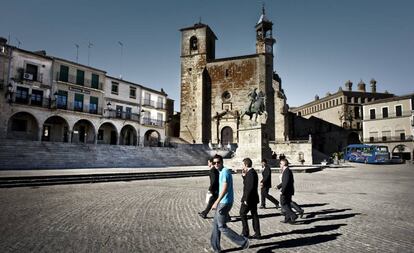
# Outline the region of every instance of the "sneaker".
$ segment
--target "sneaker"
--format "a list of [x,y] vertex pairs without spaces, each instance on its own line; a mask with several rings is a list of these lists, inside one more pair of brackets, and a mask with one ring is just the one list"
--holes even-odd
[[304,212],[302,209],[299,213],[299,217],[302,218],[303,218]]
[[259,206],[259,209],[266,209],[266,207],[264,206]]
[[257,240],[261,239],[261,234],[255,234],[250,238],[254,239],[258,239]]
[[250,245],[250,242],[248,238],[246,238],[246,242],[245,243],[242,247],[242,250],[248,249]]
[[202,213],[204,212],[200,212],[198,213],[201,218],[206,219],[207,218],[206,214]]
[[279,209],[280,207],[281,206],[277,203],[278,204],[275,204],[276,209]]

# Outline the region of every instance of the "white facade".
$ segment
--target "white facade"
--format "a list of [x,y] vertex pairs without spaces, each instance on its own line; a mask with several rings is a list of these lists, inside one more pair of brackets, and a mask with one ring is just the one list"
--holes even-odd
[[[0,138],[25,139],[39,141],[66,142],[100,144],[154,146],[161,146],[165,139],[165,102],[167,98],[167,94],[129,82],[106,76],[106,72],[92,67],[53,57],[47,56],[45,52],[35,53],[5,45],[5,52],[11,52],[10,71],[8,69],[9,57],[4,56],[0,57],[0,70],[3,86],[0,90],[0,124]],[[154,103],[142,107],[143,95],[143,89],[150,93]],[[113,92],[112,83],[117,83],[117,91]],[[4,83],[11,83],[11,88],[5,87]],[[148,111],[148,120],[142,116]],[[158,106],[158,101],[164,101],[162,105]]]
[[413,101],[414,95],[408,95],[392,98],[384,99],[369,103],[363,106],[364,119],[363,122],[363,137],[364,143],[374,143],[388,146],[389,150],[392,154],[403,153],[407,158],[410,154],[411,159],[413,158],[414,140],[413,142],[414,130],[414,116]]

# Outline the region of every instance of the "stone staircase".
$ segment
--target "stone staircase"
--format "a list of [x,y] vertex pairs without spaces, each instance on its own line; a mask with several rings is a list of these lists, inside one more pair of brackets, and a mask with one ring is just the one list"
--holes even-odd
[[0,170],[17,169],[45,169],[68,168],[88,168],[133,167],[153,167],[205,165],[209,155],[207,149],[202,145],[180,145],[174,148],[160,147],[145,147],[125,146],[103,145],[60,143],[31,141],[4,139],[0,139]]

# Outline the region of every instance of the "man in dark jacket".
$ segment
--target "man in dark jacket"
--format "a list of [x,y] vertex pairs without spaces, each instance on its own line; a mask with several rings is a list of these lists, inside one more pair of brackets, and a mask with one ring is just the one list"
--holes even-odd
[[240,213],[242,224],[242,235],[249,238],[249,229],[247,219],[247,214],[250,210],[252,216],[253,224],[253,228],[255,233],[251,238],[259,239],[261,236],[259,219],[257,211],[257,204],[259,203],[258,188],[258,176],[256,171],[252,167],[252,160],[249,158],[245,158],[243,161],[243,172],[242,172],[244,188],[243,189],[243,195],[241,201]]
[[208,167],[210,168],[209,175],[210,181],[210,185],[208,190],[211,195],[206,207],[204,211],[198,213],[201,217],[205,219],[215,201],[216,201],[218,197],[219,185],[219,171],[213,165],[213,159],[209,159],[208,162]]
[[280,203],[282,208],[282,212],[285,216],[285,218],[284,222],[287,223],[294,223],[297,218],[297,215],[292,211],[291,207],[292,197],[294,194],[294,179],[292,171],[290,170],[288,166],[288,162],[285,158],[280,161],[280,167],[282,171],[282,182],[276,187],[281,190]]
[[262,179],[260,184],[261,188],[261,204],[259,208],[263,209],[267,207],[265,202],[266,198],[273,203],[276,207],[277,208],[279,208],[279,203],[274,197],[269,194],[269,190],[271,187],[271,171],[266,159],[262,159],[262,170],[263,168],[262,175]]

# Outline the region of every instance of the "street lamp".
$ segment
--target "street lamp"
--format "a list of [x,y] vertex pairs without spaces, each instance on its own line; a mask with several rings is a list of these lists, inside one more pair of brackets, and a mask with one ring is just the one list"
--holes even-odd
[[10,82],[7,86],[6,98],[8,103],[11,104],[12,104],[13,100],[13,86]]
[[110,106],[112,106],[109,100],[107,104],[107,109],[106,109],[108,113],[108,118],[110,118],[110,112],[112,111],[112,107]]

